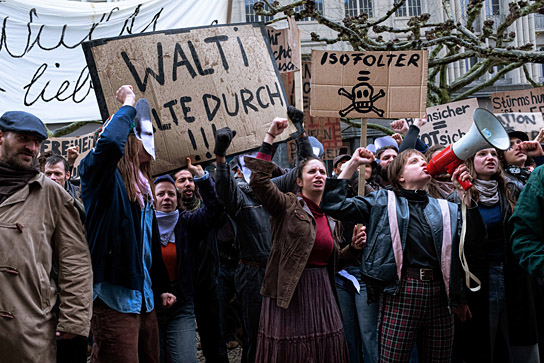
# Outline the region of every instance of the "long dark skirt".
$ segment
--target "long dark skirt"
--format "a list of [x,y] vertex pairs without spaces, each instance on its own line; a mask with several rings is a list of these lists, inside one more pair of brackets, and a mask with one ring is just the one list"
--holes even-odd
[[316,362],[339,363],[349,361],[348,349],[344,334],[340,312],[332,291],[326,267],[305,269],[296,288],[288,309],[277,307],[276,300],[268,297],[263,297],[257,346],[256,362],[298,362],[303,363]]

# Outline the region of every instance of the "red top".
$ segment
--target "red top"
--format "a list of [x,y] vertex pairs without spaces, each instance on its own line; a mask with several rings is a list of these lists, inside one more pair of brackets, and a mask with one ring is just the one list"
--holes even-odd
[[321,266],[325,266],[328,264],[328,260],[333,250],[334,241],[333,240],[327,217],[318,205],[306,197],[302,196],[304,200],[310,209],[316,222],[316,237],[313,248],[306,265]]
[[266,154],[261,152],[258,152],[256,158],[259,159],[269,161],[271,161],[271,155]]
[[168,243],[166,246],[162,245],[162,252],[163,260],[168,272],[170,279],[170,281],[174,281],[178,280],[177,259],[176,243]]

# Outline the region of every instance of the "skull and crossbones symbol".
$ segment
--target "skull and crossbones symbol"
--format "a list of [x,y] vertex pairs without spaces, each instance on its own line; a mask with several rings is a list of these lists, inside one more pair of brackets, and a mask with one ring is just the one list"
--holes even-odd
[[[355,110],[361,113],[375,112],[379,117],[383,117],[384,111],[375,107],[374,103],[376,100],[385,96],[385,93],[382,88],[375,96],[374,93],[374,89],[370,84],[366,82],[370,78],[366,77],[358,77],[358,80],[363,82],[357,84],[352,88],[351,93],[342,87],[338,90],[338,94],[346,97],[353,102],[346,108],[340,111],[339,113],[341,117],[345,117],[349,113],[354,110]],[[368,74],[368,71],[361,71],[360,74]]]

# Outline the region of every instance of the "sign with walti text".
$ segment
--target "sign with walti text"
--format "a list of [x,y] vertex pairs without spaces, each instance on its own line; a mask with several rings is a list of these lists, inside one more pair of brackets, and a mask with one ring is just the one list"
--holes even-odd
[[411,117],[424,117],[426,108],[428,67],[427,61],[428,51],[390,51],[380,52],[336,51],[312,50],[311,91],[310,111],[312,116],[362,118],[388,118],[393,119]]
[[301,67],[299,32],[297,24],[293,17],[288,17],[288,28],[278,29],[272,26],[268,26],[266,27],[273,55],[280,73],[285,73],[299,71]]
[[516,91],[500,92],[492,94],[491,98],[493,110],[494,113],[532,113],[537,112],[544,113],[544,87],[538,87],[540,88],[535,88]]
[[224,0],[206,0],[204,7],[201,0],[182,0],[80,1],[52,0],[43,1],[31,0],[0,0],[0,69],[2,73],[0,80],[0,114],[12,110],[20,110],[34,114],[45,123],[69,123],[77,121],[102,121],[88,69],[81,46],[84,41],[177,28],[182,24],[186,27],[209,25],[214,22],[227,23],[229,13],[229,2]]
[[459,140],[471,128],[473,121],[473,111],[479,107],[476,97],[464,100],[427,108],[427,122],[420,131],[420,139],[429,146],[438,145],[442,145],[446,146]]
[[67,159],[68,154],[67,150],[72,147],[79,146],[79,155],[74,164],[72,171],[72,177],[79,177],[79,165],[82,159],[91,151],[95,144],[94,139],[94,132],[80,136],[70,137],[48,138],[42,142],[40,153],[51,151],[55,154],[60,155]]
[[512,127],[516,131],[520,131],[524,132],[528,135],[530,140],[534,140],[534,139],[539,133],[540,129],[544,127],[544,121],[542,113],[536,112],[538,113],[509,113],[495,114],[504,127]]
[[[286,117],[287,101],[275,62],[271,54],[266,31],[263,24],[238,24],[181,29],[90,41],[83,45],[102,116],[106,117],[117,110],[120,105],[115,99],[115,92],[123,84],[133,84],[136,97],[148,99],[151,109],[157,159],[153,165],[153,174],[159,174],[180,168],[186,164],[186,157],[192,157],[193,162],[200,162],[214,158],[213,151],[216,130],[227,126],[236,130],[237,134],[229,148],[229,154],[236,154],[259,147],[274,117]],[[291,124],[288,130],[276,138],[277,142],[287,139],[295,129]]]

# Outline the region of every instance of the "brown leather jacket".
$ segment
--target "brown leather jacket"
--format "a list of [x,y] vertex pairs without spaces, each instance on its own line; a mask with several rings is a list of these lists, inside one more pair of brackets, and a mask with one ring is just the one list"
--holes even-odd
[[[306,265],[314,244],[316,235],[316,223],[309,208],[305,203],[302,198],[292,193],[282,193],[270,180],[273,168],[270,162],[245,156],[246,167],[252,170],[250,185],[254,193],[271,215],[272,239],[272,248],[267,264],[264,280],[261,289],[261,295],[276,299],[277,305],[282,308],[288,308],[299,280]],[[334,248],[327,267],[330,282],[337,300],[334,278],[334,273],[349,265],[358,266],[360,262],[357,255],[352,252],[349,245],[340,251],[338,243],[340,239],[339,226],[332,218],[327,216],[334,240]]]

